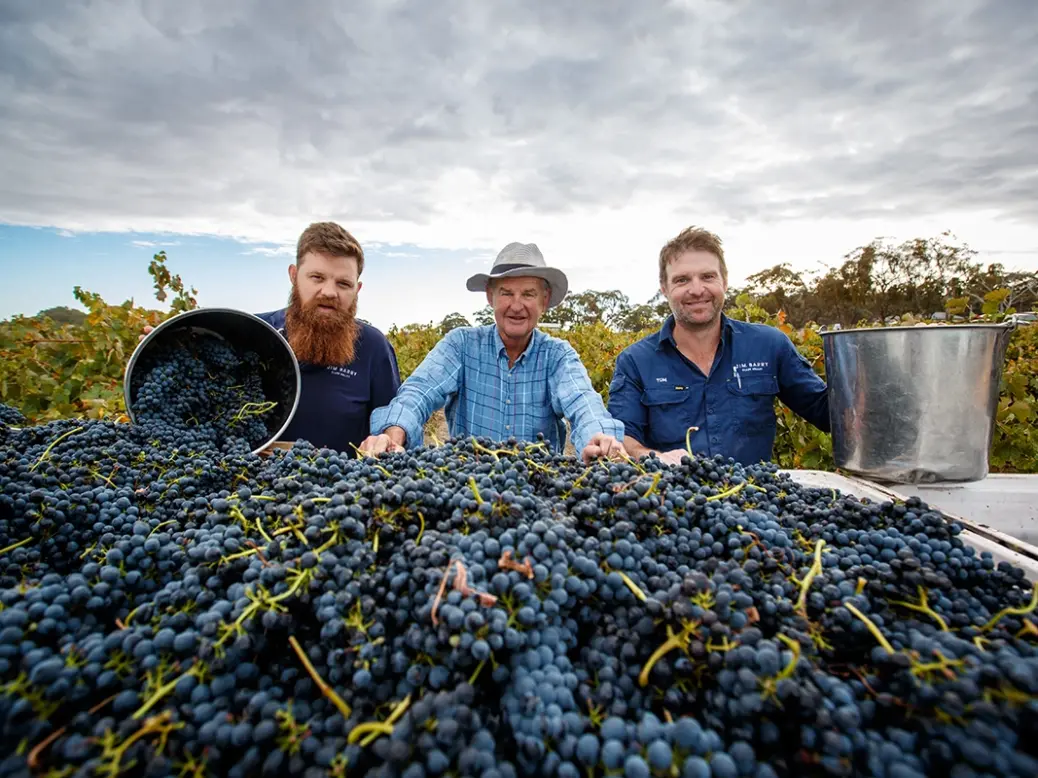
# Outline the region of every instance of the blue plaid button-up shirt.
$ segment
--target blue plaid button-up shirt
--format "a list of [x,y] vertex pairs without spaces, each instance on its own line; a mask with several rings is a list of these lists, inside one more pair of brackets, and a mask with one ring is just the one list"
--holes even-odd
[[406,448],[422,446],[424,424],[435,410],[444,407],[451,437],[483,436],[499,442],[511,438],[530,442],[541,432],[556,452],[563,450],[566,432],[563,419],[570,420],[572,441],[579,455],[593,435],[601,432],[622,440],[625,426],[610,416],[574,348],[567,342],[534,329],[529,345],[510,369],[506,350],[495,325],[456,328],[443,337],[404,383],[388,406],[376,409],[371,415],[371,432],[375,435],[394,425],[406,431]]

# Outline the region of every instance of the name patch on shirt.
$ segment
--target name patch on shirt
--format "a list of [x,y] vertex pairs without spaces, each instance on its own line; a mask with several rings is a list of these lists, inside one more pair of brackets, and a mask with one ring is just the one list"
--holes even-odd
[[328,370],[335,375],[344,378],[353,378],[357,376],[358,372],[350,368],[337,366],[335,367],[329,367]]
[[767,361],[760,361],[758,362],[749,362],[737,363],[732,366],[734,370],[740,373],[753,373],[766,371],[769,367],[770,363]]

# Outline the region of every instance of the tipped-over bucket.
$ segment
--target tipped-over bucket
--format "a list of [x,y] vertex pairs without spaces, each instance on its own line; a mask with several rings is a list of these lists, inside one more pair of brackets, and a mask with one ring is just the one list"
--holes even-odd
[[265,399],[277,404],[263,417],[269,436],[262,444],[253,448],[254,453],[261,452],[282,435],[289,425],[297,409],[301,388],[301,377],[298,362],[289,344],[279,332],[266,322],[250,313],[226,308],[202,308],[181,313],[161,323],[140,342],[128,361],[124,377],[124,401],[131,421],[135,421],[133,408],[136,390],[135,374],[144,356],[165,342],[191,332],[212,334],[225,341],[238,352],[251,351],[256,353],[261,363],[260,374]]
[[990,450],[1006,349],[1013,326],[996,324],[908,326],[822,332],[832,431],[833,455],[836,466],[874,480],[903,483],[982,480],[988,475]]

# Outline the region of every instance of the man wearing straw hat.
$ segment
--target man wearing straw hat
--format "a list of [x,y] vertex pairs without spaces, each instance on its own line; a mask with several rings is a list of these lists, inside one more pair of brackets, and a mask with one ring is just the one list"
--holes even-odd
[[537,329],[538,320],[548,308],[558,305],[566,295],[569,281],[561,270],[547,266],[537,245],[513,242],[500,251],[489,274],[477,273],[466,282],[469,291],[484,292],[494,312],[495,324],[454,329],[438,342],[388,405],[372,412],[370,437],[361,444],[360,450],[373,455],[422,445],[424,425],[435,410],[444,406],[452,437],[485,437],[495,440],[534,440],[540,433],[555,451],[562,451],[565,441],[564,419],[570,420],[573,445],[585,461],[622,455],[623,425],[609,415],[599,394],[594,390],[586,370],[572,346]]

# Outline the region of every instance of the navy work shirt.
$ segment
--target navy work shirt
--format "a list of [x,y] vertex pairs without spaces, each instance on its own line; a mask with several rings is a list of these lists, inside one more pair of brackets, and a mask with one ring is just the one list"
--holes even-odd
[[674,318],[670,315],[660,331],[629,346],[619,355],[609,391],[608,411],[625,425],[625,433],[647,447],[662,452],[686,447],[686,429],[697,426],[690,438],[692,451],[710,456],[720,454],[745,464],[771,460],[776,429],[775,397],[822,431],[830,432],[829,407],[826,385],[783,332],[771,326],[734,320],[722,315],[721,340],[708,377],[679,351],[673,336]]
[[[358,321],[360,328],[353,361],[347,365],[323,367],[300,362],[301,392],[294,418],[280,438],[285,441],[306,440],[314,445],[352,454],[354,450],[369,434],[371,413],[376,408],[388,405],[400,386],[399,370],[394,349],[383,333],[371,325]],[[256,315],[285,335],[285,309]]]

